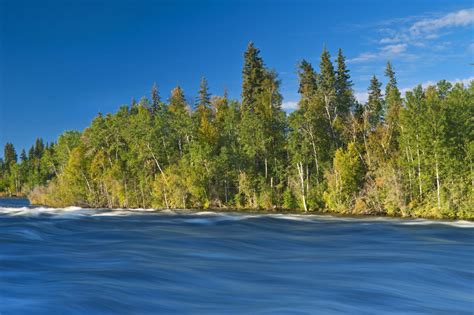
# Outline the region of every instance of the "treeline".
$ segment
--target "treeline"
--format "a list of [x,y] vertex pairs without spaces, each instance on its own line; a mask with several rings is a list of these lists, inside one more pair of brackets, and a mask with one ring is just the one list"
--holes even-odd
[[59,166],[67,163],[71,149],[79,145],[81,133],[76,131],[69,131],[61,135],[57,143],[45,144],[41,138],[37,138],[35,144],[30,147],[27,154],[25,150],[22,150],[19,157],[12,143],[6,143],[4,150],[4,158],[0,160],[0,195],[11,196],[25,196],[35,188],[41,186],[46,185],[48,182],[59,174]]
[[75,205],[89,207],[194,208],[223,207],[261,209],[294,209],[348,213],[474,219],[474,173],[472,160],[474,151],[474,81],[468,87],[443,81],[424,89],[419,85],[402,98],[391,63],[387,63],[385,74],[387,83],[384,88],[376,76],[371,79],[366,104],[359,104],[354,96],[352,84],[343,53],[339,50],[334,64],[326,48],[322,53],[318,71],[307,61],[301,61],[298,66],[300,100],[297,110],[288,115],[281,109],[282,97],[279,91],[280,82],[275,72],[266,67],[258,50],[250,43],[244,55],[241,102],[222,96],[210,96],[206,80],[202,79],[196,103],[188,105],[183,91],[178,85],[164,103],[154,85],[150,99],[145,97],[119,109],[115,114],[98,115],[84,132],[66,132],[54,143],[44,147],[39,139],[27,157],[24,151],[18,164],[11,143],[5,149],[0,188],[8,192],[28,192],[32,202],[56,206]]

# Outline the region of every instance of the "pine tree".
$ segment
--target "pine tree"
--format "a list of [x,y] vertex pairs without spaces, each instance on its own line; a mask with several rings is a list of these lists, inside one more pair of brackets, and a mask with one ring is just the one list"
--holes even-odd
[[392,68],[390,61],[388,61],[386,67],[385,71],[385,75],[389,80],[386,86],[386,93],[384,94],[388,95],[391,89],[397,88],[397,81],[395,77],[395,73]]
[[169,100],[169,104],[168,109],[172,112],[177,112],[185,110],[187,111],[188,110],[188,106],[185,99],[184,92],[180,86],[176,86],[171,92],[171,96]]
[[387,124],[388,132],[386,140],[387,146],[392,153],[397,150],[398,142],[398,138],[400,133],[399,118],[400,114],[400,110],[402,106],[402,102],[401,95],[398,89],[394,71],[393,70],[390,62],[388,62],[386,67],[385,74],[389,80],[386,87],[385,96],[385,107],[384,111],[385,115],[385,123]]
[[138,104],[135,98],[132,98],[131,101],[130,108],[130,112],[132,115],[137,113],[138,111]]
[[328,120],[332,123],[335,118],[337,114],[337,109],[335,101],[336,93],[336,79],[333,65],[331,61],[331,57],[329,53],[325,47],[321,55],[320,68],[320,73],[319,80],[318,84],[319,90],[322,94],[323,99],[327,112]]
[[251,200],[245,200],[250,204],[259,204],[263,207],[269,207],[275,204],[274,193],[275,186],[281,179],[281,161],[285,138],[284,134],[285,126],[285,115],[281,108],[282,97],[279,91],[280,82],[275,72],[266,69],[257,49],[250,43],[244,56],[244,66],[243,71],[241,120],[239,134],[239,142],[246,157],[246,171],[257,174],[252,179],[243,172],[241,175],[240,188],[247,187],[248,191],[241,195],[252,196]]
[[318,94],[321,101],[324,105],[325,112],[329,127],[329,132],[331,136],[333,144],[333,147],[337,147],[340,145],[336,129],[334,124],[335,124],[338,113],[337,114],[336,93],[336,79],[333,65],[331,61],[331,57],[329,53],[324,46],[321,56],[320,63],[320,72],[318,84]]
[[209,113],[211,104],[210,99],[211,95],[208,90],[208,85],[207,81],[205,77],[202,77],[200,85],[200,88],[196,105],[197,110],[200,115],[207,114]]
[[152,112],[155,113],[156,113],[162,109],[162,105],[161,98],[159,95],[158,88],[155,82],[152,87],[151,93],[152,101]]
[[254,108],[257,95],[261,94],[262,84],[266,73],[263,61],[261,57],[259,56],[260,52],[257,48],[255,48],[252,42],[250,42],[244,55],[244,64],[242,72],[242,77],[243,81],[242,86],[242,111],[252,111]]
[[9,170],[12,164],[13,163],[17,163],[17,154],[15,150],[14,145],[11,143],[6,143],[4,147],[4,162],[6,166],[7,170]]
[[382,85],[378,80],[375,74],[370,81],[370,85],[368,89],[368,100],[365,106],[365,110],[364,111],[366,119],[366,126],[373,130],[377,125],[380,121],[382,116],[383,102],[382,94],[380,89]]
[[317,84],[318,76],[311,64],[305,60],[302,60],[298,66],[299,70],[298,69],[299,85],[298,92],[301,96],[300,107],[307,107],[307,103],[316,96],[318,88]]
[[45,147],[42,139],[41,138],[37,138],[35,144],[35,157],[37,158],[41,158],[43,154]]
[[342,49],[339,49],[337,59],[337,67],[335,83],[336,93],[336,113],[344,119],[348,116],[351,109],[354,103],[354,98],[352,88],[352,83],[350,79],[349,71],[346,67],[345,62],[345,58],[342,53]]
[[34,160],[35,156],[35,152],[34,145],[32,145],[28,151],[28,159],[30,160]]
[[28,158],[26,154],[26,152],[23,148],[20,155],[20,159],[22,163],[23,163],[27,162]]

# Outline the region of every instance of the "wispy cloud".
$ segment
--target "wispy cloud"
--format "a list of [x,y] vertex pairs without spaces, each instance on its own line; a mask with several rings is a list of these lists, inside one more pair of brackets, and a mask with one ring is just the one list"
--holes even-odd
[[467,26],[474,24],[474,9],[466,9],[450,13],[438,18],[424,19],[415,23],[410,27],[409,32],[412,37],[417,37],[424,36],[430,38],[434,35],[437,36],[436,32],[440,31],[440,30],[452,27]]
[[405,52],[407,47],[407,44],[396,44],[394,45],[388,45],[381,48],[381,51],[388,54],[399,54]]
[[362,53],[358,56],[354,58],[348,60],[349,63],[355,63],[364,62],[372,60],[385,59],[392,59],[398,56],[401,56],[413,58],[416,56],[409,54],[405,53],[407,49],[407,44],[401,43],[399,44],[387,45],[380,47],[378,51],[374,52],[370,52]]
[[441,45],[437,39],[449,33],[454,27],[469,27],[474,25],[474,9],[464,9],[457,11],[448,13],[441,16],[433,17],[413,17],[383,26],[378,31],[385,36],[375,41],[381,45],[374,51],[364,52],[349,60],[349,62],[364,62],[379,59],[392,59],[398,57],[414,56],[410,52],[410,48],[432,48],[438,51],[448,46],[446,45]]

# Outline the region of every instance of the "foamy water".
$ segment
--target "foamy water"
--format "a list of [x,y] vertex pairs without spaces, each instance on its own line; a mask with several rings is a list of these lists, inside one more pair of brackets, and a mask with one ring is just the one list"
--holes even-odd
[[446,220],[410,219],[401,219],[386,217],[347,217],[327,215],[297,214],[275,214],[269,213],[261,214],[257,213],[247,214],[244,212],[236,212],[202,211],[198,211],[183,209],[145,209],[141,208],[129,209],[120,208],[112,209],[91,209],[72,206],[63,208],[23,206],[24,207],[0,207],[0,215],[11,216],[39,216],[44,215],[53,218],[80,218],[86,216],[127,216],[148,215],[153,214],[159,216],[173,216],[177,215],[194,217],[199,216],[207,219],[193,218],[190,222],[201,222],[206,223],[224,221],[235,221],[259,218],[271,218],[283,220],[299,221],[319,223],[322,221],[335,221],[344,222],[367,223],[387,222],[392,224],[411,225],[446,225],[461,228],[474,228],[474,222],[463,220],[454,220],[450,221]]

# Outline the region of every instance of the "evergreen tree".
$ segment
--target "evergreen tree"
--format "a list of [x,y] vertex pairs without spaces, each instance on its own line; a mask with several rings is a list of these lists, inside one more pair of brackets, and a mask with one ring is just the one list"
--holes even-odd
[[247,47],[247,49],[244,54],[244,64],[242,72],[242,108],[243,112],[250,111],[254,109],[256,98],[261,92],[262,87],[262,83],[265,77],[266,73],[263,62],[262,58],[259,56],[260,52],[257,48],[256,49],[251,41]]
[[303,103],[309,101],[315,97],[318,89],[317,83],[318,79],[318,75],[317,74],[310,63],[305,60],[302,60],[299,65],[299,69],[298,73],[299,79],[299,85],[298,92],[301,96],[300,106],[307,107]]
[[17,163],[17,154],[15,150],[14,145],[11,143],[6,143],[4,147],[4,162],[7,169],[8,170],[9,170],[12,164]]
[[43,154],[45,147],[42,139],[41,138],[37,138],[35,143],[35,147],[34,149],[35,153],[35,157],[40,159]]
[[333,65],[331,61],[331,57],[329,53],[324,46],[321,56],[320,67],[320,73],[318,85],[323,101],[325,105],[328,120],[332,124],[337,115],[336,96],[336,78],[334,69]]
[[188,106],[185,99],[184,92],[180,86],[176,86],[171,92],[171,96],[169,100],[169,104],[168,109],[172,112],[176,113],[182,111],[188,111]]
[[336,83],[336,76],[330,54],[324,46],[320,61],[320,73],[318,77],[318,97],[324,106],[326,119],[327,119],[329,128],[329,133],[332,139],[332,150],[334,150],[341,145],[339,131],[337,98]]
[[345,58],[342,53],[342,49],[339,49],[337,59],[337,67],[335,83],[336,93],[336,111],[339,116],[341,116],[345,121],[354,103],[354,98],[352,88],[352,83],[350,79],[349,71],[346,67]]
[[283,169],[281,159],[284,146],[285,115],[281,108],[282,97],[279,91],[280,83],[275,72],[266,69],[257,49],[250,43],[244,56],[244,63],[242,89],[242,108],[241,113],[242,117],[240,125],[239,142],[246,157],[246,171],[258,174],[255,178],[249,178],[245,172],[241,173],[240,186],[242,194],[246,196],[246,203],[251,206],[261,205],[267,207],[275,205],[275,186],[281,179]]
[[153,113],[154,113],[158,112],[161,108],[161,99],[159,95],[158,88],[155,82],[152,87],[151,93],[152,101],[152,109]]
[[28,159],[28,158],[24,149],[23,148],[20,155],[20,159],[21,163],[26,163]]
[[391,153],[395,152],[397,150],[398,142],[398,138],[400,131],[399,120],[400,110],[402,106],[402,102],[401,95],[398,89],[394,71],[393,70],[390,62],[388,62],[386,69],[385,74],[389,80],[386,87],[385,96],[385,107],[384,111],[385,115],[385,120],[388,129],[386,139],[386,145]]
[[208,115],[210,111],[210,108],[211,104],[210,99],[211,95],[208,90],[208,85],[207,81],[205,77],[202,77],[200,85],[200,88],[196,105],[197,110],[200,116],[204,115],[202,114]]
[[366,124],[368,128],[373,129],[375,128],[382,118],[383,102],[382,94],[380,89],[382,84],[378,80],[375,74],[370,81],[370,85],[368,89],[368,100],[365,106],[364,112],[366,117]]

